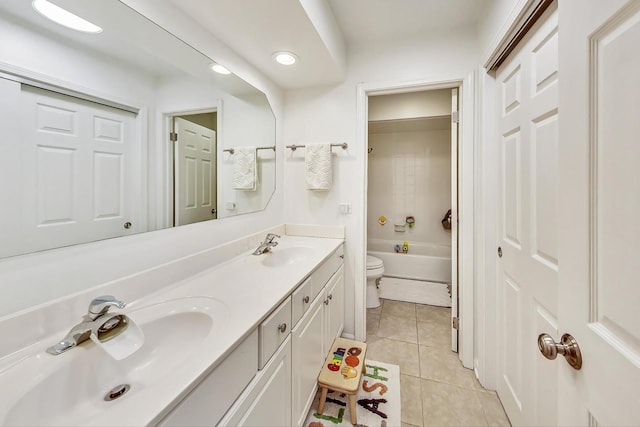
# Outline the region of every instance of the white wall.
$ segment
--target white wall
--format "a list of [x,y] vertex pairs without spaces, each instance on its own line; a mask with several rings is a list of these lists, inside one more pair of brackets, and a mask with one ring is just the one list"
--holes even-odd
[[[368,157],[368,195],[367,238],[389,240],[401,245],[405,241],[411,243],[434,243],[451,245],[451,232],[442,228],[441,221],[448,209],[451,209],[451,144],[450,129],[436,131],[400,132],[369,134],[369,147],[374,149]],[[405,224],[405,218],[410,215],[415,217],[414,227],[405,226],[403,232],[394,231],[394,224]],[[387,216],[388,222],[383,226],[379,224],[378,219],[381,215]]]
[[[365,219],[365,208],[361,201],[365,189],[363,185],[365,172],[366,148],[360,145],[357,139],[356,113],[357,109],[357,83],[385,82],[432,81],[463,79],[474,69],[477,63],[476,35],[473,28],[455,30],[445,34],[435,34],[427,38],[349,46],[347,59],[348,67],[346,81],[338,85],[287,91],[285,96],[284,144],[303,144],[307,142],[346,142],[350,145],[347,151],[334,148],[333,177],[334,181],[332,189],[327,192],[312,192],[305,190],[303,183],[304,152],[286,153],[284,180],[285,190],[285,218],[287,222],[312,223],[327,225],[344,225],[346,229],[345,257],[346,311],[345,332],[353,334],[355,325],[354,300],[355,252],[356,242],[362,239],[362,223]],[[352,214],[339,214],[337,205],[341,202],[352,203]]]
[[478,32],[478,43],[480,58],[482,64],[487,58],[490,51],[497,45],[499,41],[505,34],[514,19],[528,0],[492,0],[487,2],[479,21]]

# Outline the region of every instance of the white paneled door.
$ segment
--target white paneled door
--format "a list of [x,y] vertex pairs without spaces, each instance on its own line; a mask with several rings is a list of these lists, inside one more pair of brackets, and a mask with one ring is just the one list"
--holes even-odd
[[563,80],[560,93],[560,109],[561,113],[559,165],[560,212],[559,225],[560,286],[558,322],[561,332],[573,335],[582,351],[583,365],[580,371],[573,370],[560,356],[552,362],[559,366],[559,424],[640,426],[640,256],[640,81],[640,2],[615,0],[560,1],[560,68]]
[[2,169],[0,175],[3,181],[3,197],[8,203],[3,206],[3,219],[1,223],[3,240],[1,257],[124,235],[140,230],[140,184],[141,168],[139,146],[136,136],[136,115],[132,113],[8,80],[2,79],[0,83],[3,121],[10,121],[4,129]]
[[558,169],[557,157],[558,141],[558,21],[556,6],[552,5],[496,72],[501,161],[499,225],[498,230],[498,299],[499,327],[498,394],[513,425],[555,425],[557,409],[557,365],[541,357],[537,347],[537,335],[545,331],[558,340],[558,195],[557,191]]
[[216,132],[198,124],[176,117],[173,122],[177,136],[175,153],[176,159],[175,184],[176,216],[175,225],[182,225],[217,218],[216,205],[217,188],[216,183]]
[[[497,72],[501,139],[501,205],[498,266],[500,324],[498,393],[513,425],[640,425],[640,317],[637,313],[640,302],[639,272],[640,246],[640,118],[638,104],[640,97],[640,1],[610,0],[583,0],[554,3]],[[565,334],[571,334],[580,350],[582,366],[570,365],[562,353],[570,350],[558,343]],[[551,342],[538,348],[538,335],[544,333]]]

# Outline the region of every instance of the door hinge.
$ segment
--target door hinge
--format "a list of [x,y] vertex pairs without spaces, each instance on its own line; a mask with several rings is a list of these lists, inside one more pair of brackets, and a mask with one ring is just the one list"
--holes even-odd
[[169,137],[170,141],[175,142],[178,140],[178,136],[176,132],[170,132]]
[[452,320],[452,325],[453,329],[459,330],[459,318],[457,317],[453,317]]
[[454,123],[458,123],[459,121],[459,112],[457,111],[453,111],[451,114],[451,122]]

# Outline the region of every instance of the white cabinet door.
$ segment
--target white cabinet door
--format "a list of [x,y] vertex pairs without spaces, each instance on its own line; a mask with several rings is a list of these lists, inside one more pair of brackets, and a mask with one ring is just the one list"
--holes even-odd
[[255,380],[253,384],[248,387],[235,405],[220,423],[219,426],[291,426],[291,412],[290,408],[291,396],[291,340],[289,336],[284,342]]
[[321,291],[303,318],[292,331],[292,374],[293,378],[292,385],[292,425],[299,426],[304,422],[306,415],[315,395],[317,384],[317,375],[325,359],[324,348],[324,335],[325,291]]
[[326,314],[325,342],[324,343],[323,354],[327,354],[335,338],[341,334],[344,327],[344,267],[341,266],[339,270],[334,275],[327,285],[326,298],[327,303],[325,308]]
[[638,103],[640,96],[640,1],[560,1],[560,67],[562,74],[560,101],[561,112],[559,166],[560,176],[559,243],[561,267],[559,271],[559,327],[561,333],[570,333],[580,346],[584,361],[581,370],[572,369],[561,356],[545,363],[557,365],[559,370],[559,425],[640,425],[640,317],[638,313],[640,294],[638,279],[640,252],[640,167],[640,126]]

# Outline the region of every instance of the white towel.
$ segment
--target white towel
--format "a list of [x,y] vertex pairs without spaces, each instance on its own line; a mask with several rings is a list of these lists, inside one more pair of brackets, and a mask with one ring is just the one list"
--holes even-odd
[[244,146],[242,147],[235,147],[233,157],[233,188],[238,190],[255,191],[257,187],[256,146]]
[[315,190],[326,191],[330,189],[332,184],[331,143],[323,143],[321,144],[306,144],[305,167],[305,177],[308,190]]

